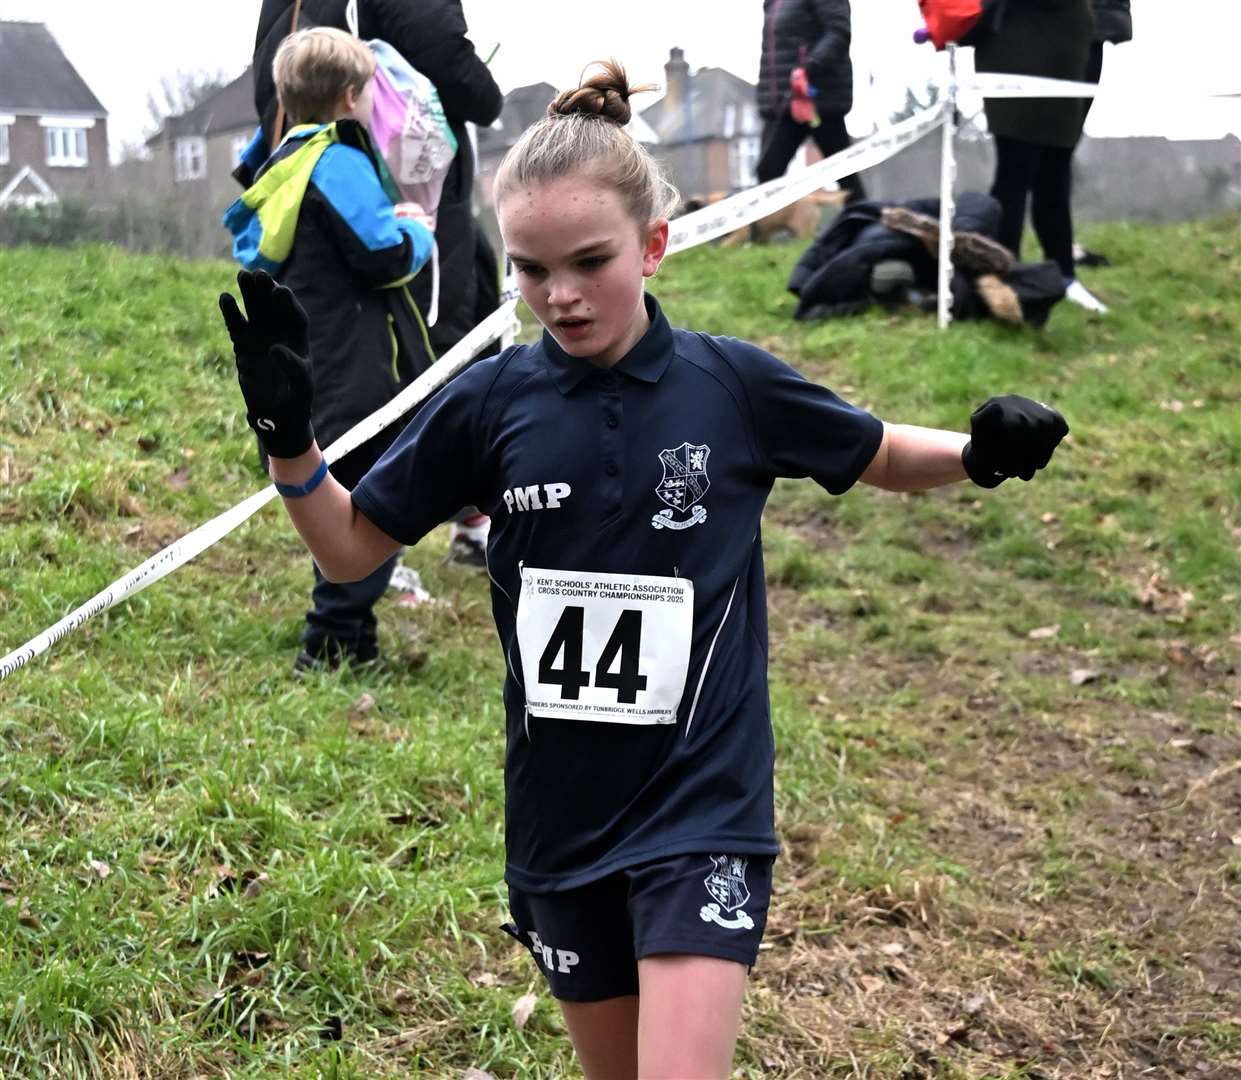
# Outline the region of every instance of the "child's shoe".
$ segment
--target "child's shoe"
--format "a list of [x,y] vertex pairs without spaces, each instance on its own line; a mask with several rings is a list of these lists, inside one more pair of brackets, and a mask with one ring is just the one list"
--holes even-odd
[[476,514],[462,523],[452,523],[450,530],[450,545],[448,557],[450,562],[482,568],[487,567],[486,549],[491,519],[485,514]]

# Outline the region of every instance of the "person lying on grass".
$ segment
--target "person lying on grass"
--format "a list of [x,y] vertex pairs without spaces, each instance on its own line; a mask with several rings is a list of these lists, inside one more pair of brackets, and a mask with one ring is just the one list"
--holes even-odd
[[993,397],[971,414],[969,434],[882,422],[748,342],[673,328],[644,286],[667,253],[669,211],[678,198],[648,154],[626,131],[631,90],[621,67],[612,64],[558,98],[507,154],[494,182],[500,227],[525,300],[545,328],[540,343],[510,348],[466,371],[430,401],[351,493],[328,476],[311,425],[310,357],[304,356],[305,320],[292,295],[261,274],[238,274],[248,319],[223,295],[249,421],[266,446],[289,515],[326,577],[344,581],[364,577],[402,545],[412,545],[466,502],[493,516],[488,552],[494,620],[506,661],[506,873],[512,915],[506,930],[531,951],[560,1006],[587,1078],[726,1077],[730,1072],[747,972],[755,962],[769,904],[774,855],[773,740],[768,701],[766,601],[759,521],[776,477],[811,477],[835,495],[859,481],[892,491],[922,490],[970,479],[986,488],[1042,469],[1069,428],[1054,408],[1019,396]]

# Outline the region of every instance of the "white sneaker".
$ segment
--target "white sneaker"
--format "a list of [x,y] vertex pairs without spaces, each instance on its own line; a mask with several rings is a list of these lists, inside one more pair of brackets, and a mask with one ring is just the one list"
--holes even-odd
[[1106,314],[1110,309],[1091,293],[1086,288],[1079,280],[1074,278],[1066,284],[1065,298],[1090,311],[1100,314]]

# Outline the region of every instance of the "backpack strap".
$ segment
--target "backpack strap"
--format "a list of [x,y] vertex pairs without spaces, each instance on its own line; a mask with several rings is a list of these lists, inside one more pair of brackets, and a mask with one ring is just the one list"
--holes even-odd
[[[284,104],[278,100],[278,104],[274,126],[271,138],[270,153],[274,153],[280,143],[283,134],[284,120]],[[294,0],[292,20],[291,24],[290,35],[298,30],[301,4],[301,0]],[[356,0],[350,2],[356,4]]]

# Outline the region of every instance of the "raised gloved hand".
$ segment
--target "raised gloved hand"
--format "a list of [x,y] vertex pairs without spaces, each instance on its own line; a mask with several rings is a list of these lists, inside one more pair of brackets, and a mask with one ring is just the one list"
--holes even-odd
[[1058,411],[1040,402],[1016,395],[1006,395],[989,399],[971,414],[970,440],[963,449],[962,461],[969,478],[981,487],[994,488],[1008,478],[1017,477],[1027,481],[1048,464],[1056,447],[1069,431],[1068,425]]
[[263,271],[241,271],[237,278],[247,314],[243,315],[231,293],[220,294],[219,306],[233,344],[240,387],[247,405],[247,420],[269,457],[294,458],[308,450],[314,439],[311,417],[313,390],[307,318],[292,292]]

